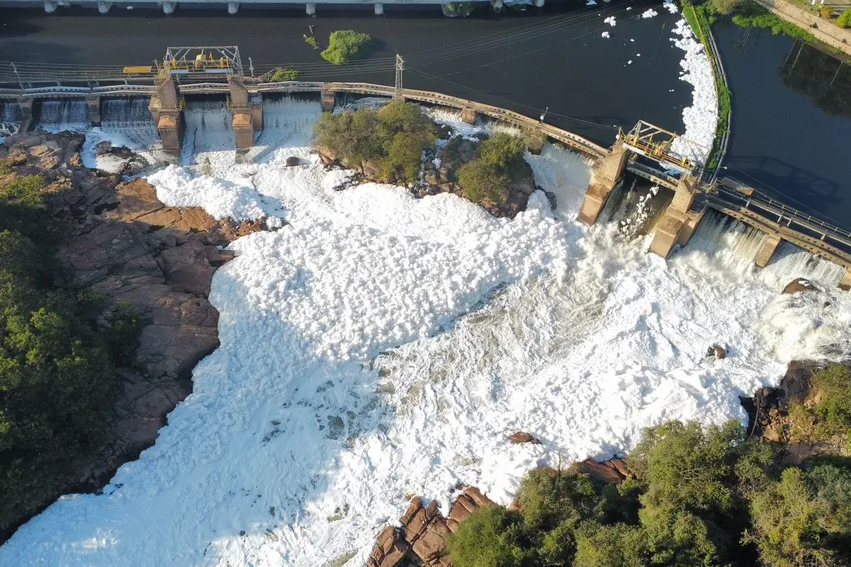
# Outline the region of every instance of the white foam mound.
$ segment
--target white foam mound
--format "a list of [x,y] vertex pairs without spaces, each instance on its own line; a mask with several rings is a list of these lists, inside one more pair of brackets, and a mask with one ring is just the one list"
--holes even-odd
[[607,31],[605,31],[601,33],[601,37],[605,39],[610,38],[610,33]]
[[679,9],[677,5],[671,0],[665,0],[663,4],[663,8],[667,10],[668,10],[669,13],[674,14],[678,13]]
[[[540,156],[527,156],[537,181],[559,204],[553,213],[542,192],[533,193],[528,209],[512,220],[493,218],[476,206],[450,194],[416,200],[403,188],[372,184],[335,192],[346,171],[325,171],[302,145],[304,130],[281,119],[278,147],[269,146],[264,163],[238,166],[212,154],[207,173],[174,168],[152,178],[162,199],[199,204],[214,214],[256,215],[273,201],[289,224],[277,231],[252,234],[232,244],[238,256],[215,273],[210,300],[219,311],[220,347],[194,368],[194,392],[172,412],[155,445],[120,469],[101,495],[67,495],[21,528],[0,550],[0,565],[170,566],[229,565],[317,567],[354,553],[351,565],[363,565],[378,531],[400,516],[411,493],[439,499],[444,511],[458,482],[477,485],[502,504],[510,501],[523,474],[532,467],[591,456],[602,457],[633,446],[642,427],[677,418],[717,422],[744,417],[737,397],[781,378],[784,362],[794,357],[822,358],[847,348],[851,299],[833,291],[778,298],[777,288],[797,275],[827,286],[839,281],[834,268],[784,248],[770,268],[758,273],[744,251],[760,247],[758,239],[705,221],[688,247],[668,262],[646,254],[647,240],[626,241],[612,222],[586,229],[574,221],[592,174],[588,161],[548,145]],[[542,438],[542,445],[509,446],[507,436],[520,429]],[[711,343],[728,344],[731,356],[719,361],[703,356]],[[286,156],[299,156],[302,165],[285,168]]]
[[604,19],[604,23],[608,24],[613,27],[617,26],[616,25],[616,20],[615,16],[610,16]]
[[680,19],[673,30],[676,37],[671,39],[674,45],[686,53],[680,64],[684,71],[680,78],[692,85],[692,105],[683,109],[683,120],[686,127],[682,138],[676,140],[672,146],[673,151],[696,162],[702,162],[706,160],[714,142],[718,120],[717,101],[714,77],[711,64],[702,44],[697,40],[685,19]]
[[658,15],[658,14],[659,13],[652,9],[647,10],[641,14],[641,18],[643,19],[647,19],[652,18]]

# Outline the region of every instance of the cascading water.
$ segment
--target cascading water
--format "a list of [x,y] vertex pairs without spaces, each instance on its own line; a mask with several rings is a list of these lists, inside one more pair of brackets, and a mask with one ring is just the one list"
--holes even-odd
[[33,109],[34,123],[33,129],[39,129],[51,132],[58,132],[67,130],[81,132],[89,128],[90,124],[88,106],[85,100],[61,100],[59,101],[46,101],[36,102]]
[[630,239],[651,233],[660,217],[673,198],[673,194],[669,189],[659,187],[644,179],[627,172],[619,188],[614,191],[609,200],[603,213],[603,218],[617,221],[620,233],[626,238]]
[[187,164],[193,164],[198,153],[218,151],[231,151],[235,149],[235,144],[232,126],[232,114],[227,108],[225,101],[218,99],[197,99],[187,101],[184,113],[185,129],[183,144],[182,163]]
[[20,108],[17,103],[0,103],[0,137],[8,136],[17,133],[20,127],[22,118]]
[[124,135],[132,142],[142,147],[149,147],[158,140],[156,125],[148,108],[149,98],[131,97],[133,98],[106,98],[101,101],[101,129],[108,133],[119,133]]

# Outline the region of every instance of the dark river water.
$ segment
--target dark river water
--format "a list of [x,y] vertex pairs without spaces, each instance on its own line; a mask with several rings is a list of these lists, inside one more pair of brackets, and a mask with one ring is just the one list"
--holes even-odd
[[[409,10],[386,6],[386,17],[375,17],[370,8],[340,12],[319,5],[317,18],[307,18],[299,10],[241,10],[237,16],[227,16],[225,9],[189,10],[181,8],[169,17],[151,9],[127,11],[115,8],[105,17],[92,9],[61,9],[50,17],[39,10],[0,10],[0,60],[92,65],[148,64],[170,45],[239,45],[245,67],[251,62],[258,73],[278,64],[299,68],[307,80],[356,80],[393,84],[393,57],[397,52],[406,59],[405,86],[439,91],[509,108],[536,117],[547,110],[546,120],[608,146],[619,127],[630,128],[639,118],[682,133],[682,108],[691,102],[691,86],[678,79],[683,52],[673,46],[671,29],[679,16],[669,15],[658,1],[628,0],[590,7],[577,0],[495,16],[484,11],[466,19],[446,19],[437,7]],[[794,41],[754,30],[744,43],[738,27],[721,22],[716,33],[733,92],[734,118],[727,173],[781,196],[798,208],[815,211],[851,228],[851,187],[845,162],[851,142],[851,119],[841,100],[848,97],[849,68],[842,70],[829,89],[823,76],[840,62],[806,47],[790,72]],[[309,27],[321,43],[336,29],[353,29],[371,34],[378,42],[369,59],[355,66],[336,68],[326,63],[302,40]],[[639,14],[651,6],[659,15],[643,20]],[[615,28],[602,22],[607,15],[617,19]]]

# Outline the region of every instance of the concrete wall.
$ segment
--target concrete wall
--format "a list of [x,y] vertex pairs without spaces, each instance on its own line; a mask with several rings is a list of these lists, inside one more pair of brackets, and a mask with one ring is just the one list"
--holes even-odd
[[[169,14],[182,5],[189,5],[217,10],[226,10],[231,14],[236,14],[240,7],[253,4],[268,7],[277,5],[289,7],[303,6],[308,15],[321,14],[323,6],[332,7],[349,5],[354,6],[373,5],[376,15],[382,15],[386,5],[429,5],[440,6],[452,3],[452,0],[321,0],[317,2],[308,2],[304,0],[144,0],[122,0],[102,1],[80,0],[0,0],[0,7],[42,7],[46,12],[51,13],[64,6],[81,6],[94,8],[101,13],[107,13],[113,8],[123,10],[130,6],[140,9],[162,9],[164,13]],[[475,0],[475,5],[491,5],[491,0]],[[542,6],[545,0],[535,0],[535,5]]]

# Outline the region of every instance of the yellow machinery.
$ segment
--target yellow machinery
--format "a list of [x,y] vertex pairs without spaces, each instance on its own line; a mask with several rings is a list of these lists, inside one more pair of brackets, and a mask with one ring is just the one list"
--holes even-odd
[[[633,129],[624,136],[623,141],[631,150],[654,160],[665,166],[670,166],[685,172],[692,172],[696,165],[686,157],[671,151],[675,139],[685,140],[674,133],[643,121],[639,121]],[[694,144],[687,142],[690,146]]]

